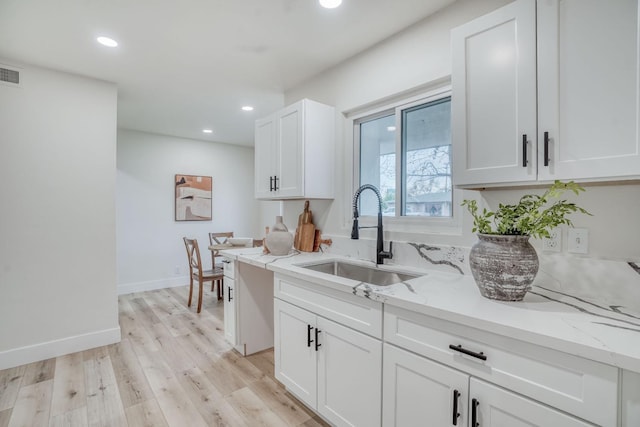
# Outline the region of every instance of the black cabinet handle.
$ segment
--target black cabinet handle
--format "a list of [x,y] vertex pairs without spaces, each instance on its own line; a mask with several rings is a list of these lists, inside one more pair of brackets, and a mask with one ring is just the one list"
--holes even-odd
[[274,177],[274,191],[280,190],[279,189],[279,177],[275,176]]
[[321,345],[319,342],[318,337],[320,332],[322,332],[322,331],[316,328],[315,331],[315,350],[318,351],[318,350]]
[[452,423],[454,426],[457,425],[457,420],[460,416],[460,414],[458,411],[458,401],[460,396],[460,392],[456,389],[454,389],[453,394],[453,408],[452,419]]
[[234,298],[232,298],[232,293],[233,289],[232,288],[228,286],[228,293],[227,291],[228,297],[228,302],[232,302],[230,301]]
[[470,356],[480,359],[484,361],[487,360],[487,356],[482,352],[477,353],[470,350],[468,350],[464,348],[460,345],[455,346],[453,345],[449,345],[449,348],[455,351],[457,351]]
[[473,397],[472,402],[472,414],[471,427],[477,427],[481,425],[477,422],[477,406],[479,405],[479,401]]
[[274,191],[274,176],[270,176],[269,179],[270,177],[270,192]]
[[528,163],[527,154],[527,135],[523,133],[522,140],[523,159],[523,163],[522,166],[526,168]]
[[311,347],[311,344],[314,340],[311,339],[311,330],[315,328],[309,324],[307,327],[307,346],[310,347]]
[[545,167],[549,165],[549,132],[544,132],[544,165]]

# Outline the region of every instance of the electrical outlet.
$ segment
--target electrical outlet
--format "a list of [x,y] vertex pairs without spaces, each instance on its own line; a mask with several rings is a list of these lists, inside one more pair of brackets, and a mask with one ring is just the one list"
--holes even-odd
[[180,275],[181,271],[181,267],[180,266],[176,266],[174,270],[174,274],[176,275]]
[[587,254],[588,250],[589,236],[588,229],[580,228],[570,228],[568,232],[568,252],[572,253],[583,254]]
[[550,236],[549,238],[544,238],[542,244],[544,251],[555,252],[561,252],[562,248],[562,230],[559,228],[555,228],[549,232]]

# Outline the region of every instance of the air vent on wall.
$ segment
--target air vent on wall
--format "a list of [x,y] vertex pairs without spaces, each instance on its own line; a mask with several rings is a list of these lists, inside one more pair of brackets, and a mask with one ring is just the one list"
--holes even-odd
[[11,85],[19,86],[20,82],[20,74],[18,70],[6,68],[4,67],[0,67],[0,81]]

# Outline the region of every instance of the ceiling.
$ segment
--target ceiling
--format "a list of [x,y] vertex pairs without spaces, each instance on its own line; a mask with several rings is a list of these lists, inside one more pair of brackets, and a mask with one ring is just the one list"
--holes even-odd
[[[324,9],[313,0],[0,0],[0,59],[8,65],[32,64],[115,82],[118,86],[118,127],[182,137],[253,146],[253,121],[284,106],[284,91],[370,47],[453,2],[455,0],[345,0],[338,9]],[[118,48],[106,48],[95,41],[102,34],[119,41]],[[243,105],[255,106],[254,112],[241,111]],[[214,130],[209,136],[201,132],[205,127]]]

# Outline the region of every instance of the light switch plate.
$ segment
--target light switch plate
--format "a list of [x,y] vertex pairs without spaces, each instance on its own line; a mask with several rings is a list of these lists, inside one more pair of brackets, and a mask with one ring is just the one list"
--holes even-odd
[[589,234],[588,229],[582,228],[570,228],[568,231],[568,253],[584,254],[588,254]]

